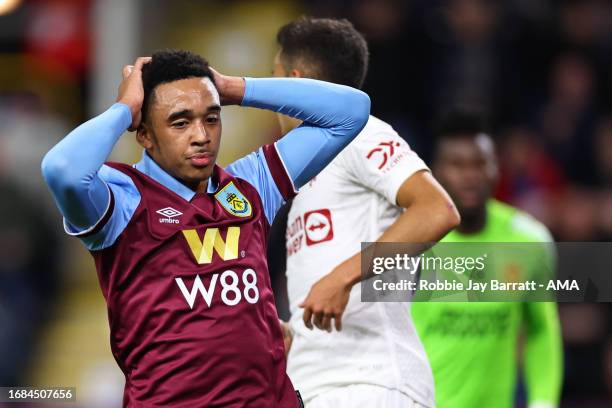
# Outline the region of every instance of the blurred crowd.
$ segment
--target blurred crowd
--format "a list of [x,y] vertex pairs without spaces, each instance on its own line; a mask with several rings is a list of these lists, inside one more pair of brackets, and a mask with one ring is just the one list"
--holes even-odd
[[[364,90],[372,97],[372,113],[391,123],[423,158],[430,159],[437,119],[457,103],[484,107],[489,116],[491,132],[497,143],[501,169],[497,197],[524,209],[546,223],[558,241],[609,241],[612,237],[612,21],[612,1],[601,0],[304,0],[287,2],[298,12],[317,16],[349,18],[368,39],[371,54],[370,67]],[[27,383],[28,349],[35,348],[41,329],[51,314],[66,275],[58,248],[68,241],[60,238],[59,219],[40,180],[39,161],[45,151],[72,127],[89,116],[86,109],[93,81],[91,36],[88,21],[94,0],[28,0],[22,8],[0,17],[0,216],[0,360],[0,386]],[[560,305],[566,355],[564,406],[608,406],[612,393],[612,308],[607,304]],[[195,7],[216,7],[217,12],[199,17],[215,21],[216,30],[229,40],[223,46],[231,48],[234,40],[240,52],[221,53],[242,66],[272,67],[273,35],[264,30],[247,37],[271,48],[254,62],[240,54],[261,51],[238,35],[235,22],[264,18],[253,14],[280,7],[281,1],[246,1],[204,2],[151,0],[143,15],[153,22],[176,15],[175,24],[144,25],[139,52],[165,32],[174,39],[158,46],[187,46],[200,41],[198,52],[207,55],[208,43],[193,38]],[[224,22],[224,11],[239,5],[254,7],[239,18]],[[272,33],[286,21],[286,14],[269,15]],[[285,249],[281,242],[272,261],[272,269],[283,269],[278,257]],[[269,139],[270,122],[262,130]]]
[[[496,196],[531,213],[547,225],[557,241],[608,241],[612,239],[612,2],[604,0],[371,0],[337,1],[306,1],[310,15],[347,17],[364,33],[370,46],[371,60],[364,90],[372,97],[372,113],[391,123],[419,154],[428,159],[431,155],[437,119],[454,105],[477,106],[487,112],[492,135],[496,140],[500,166],[500,178]],[[602,399],[608,405],[612,392],[612,307],[607,304],[565,305],[559,305],[566,353],[564,400],[568,407],[574,400],[579,407]]]
[[367,36],[371,53],[371,65],[365,87],[373,100],[373,112],[393,124],[422,156],[429,157],[437,118],[452,106],[463,104],[481,107],[488,112],[493,136],[497,139],[502,168],[497,197],[528,210],[548,225],[559,241],[596,241],[612,239],[612,70],[612,5],[606,0],[420,0],[404,1],[382,0],[307,2],[315,15],[347,16]]

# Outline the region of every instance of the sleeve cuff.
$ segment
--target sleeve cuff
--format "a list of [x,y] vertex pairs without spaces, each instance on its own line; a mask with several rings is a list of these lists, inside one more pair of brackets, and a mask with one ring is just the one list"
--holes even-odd
[[250,106],[252,99],[253,86],[254,79],[250,77],[244,77],[245,85],[245,90],[244,95],[242,101],[240,105],[243,106]]
[[276,147],[276,144],[269,144],[261,147],[268,167],[276,185],[284,200],[287,200],[294,197],[297,193],[292,179]]
[[64,217],[63,221],[64,229],[68,235],[80,238],[91,236],[99,232],[106,224],[109,220],[113,212],[114,208],[114,195],[112,191],[108,185],[107,186],[109,194],[109,201],[106,209],[104,213],[101,217],[95,224],[88,228],[84,230],[80,231],[75,231],[75,228],[70,225],[68,221]]
[[387,200],[397,206],[397,195],[401,187],[404,183],[408,179],[415,174],[420,171],[426,171],[430,172],[430,170],[424,163],[412,166],[404,172],[403,171],[402,177],[396,177],[390,180],[390,184],[388,185],[387,196]]
[[132,122],[132,116],[130,108],[126,105],[127,104],[117,102],[110,107],[109,110],[116,110],[120,111],[121,119],[121,124],[124,129],[128,129],[130,126]]

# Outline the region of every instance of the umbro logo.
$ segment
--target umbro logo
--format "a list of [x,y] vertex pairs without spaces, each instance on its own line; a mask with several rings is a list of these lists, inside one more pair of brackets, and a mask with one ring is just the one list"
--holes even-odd
[[168,207],[155,211],[159,214],[165,217],[163,218],[159,218],[159,222],[162,223],[179,224],[179,220],[174,218],[183,214],[183,213],[171,207]]

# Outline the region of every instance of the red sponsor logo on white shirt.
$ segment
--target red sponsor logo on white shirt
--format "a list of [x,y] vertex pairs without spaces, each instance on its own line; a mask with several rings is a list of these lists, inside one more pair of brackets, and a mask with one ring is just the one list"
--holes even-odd
[[331,218],[331,213],[329,209],[320,209],[312,211],[306,212],[303,216],[299,216],[289,222],[286,230],[287,256],[290,256],[300,251],[302,247],[304,238],[307,246],[315,245],[324,242],[329,241],[333,239],[333,226]]
[[374,156],[379,162],[378,169],[383,169],[388,162],[389,158],[393,156],[395,152],[395,148],[400,146],[401,143],[391,140],[387,142],[379,142],[378,146],[369,151],[366,157],[368,159],[372,159]]
[[329,209],[321,209],[304,213],[304,223],[306,239],[306,244],[309,246],[328,241],[333,240],[333,226]]

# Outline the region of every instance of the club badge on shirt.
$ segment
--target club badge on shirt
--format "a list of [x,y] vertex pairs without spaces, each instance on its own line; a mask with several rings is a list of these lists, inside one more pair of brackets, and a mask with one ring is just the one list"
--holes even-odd
[[251,204],[243,194],[236,187],[233,182],[230,182],[219,191],[215,195],[216,200],[221,204],[226,211],[235,216],[244,218],[252,215],[252,208]]

